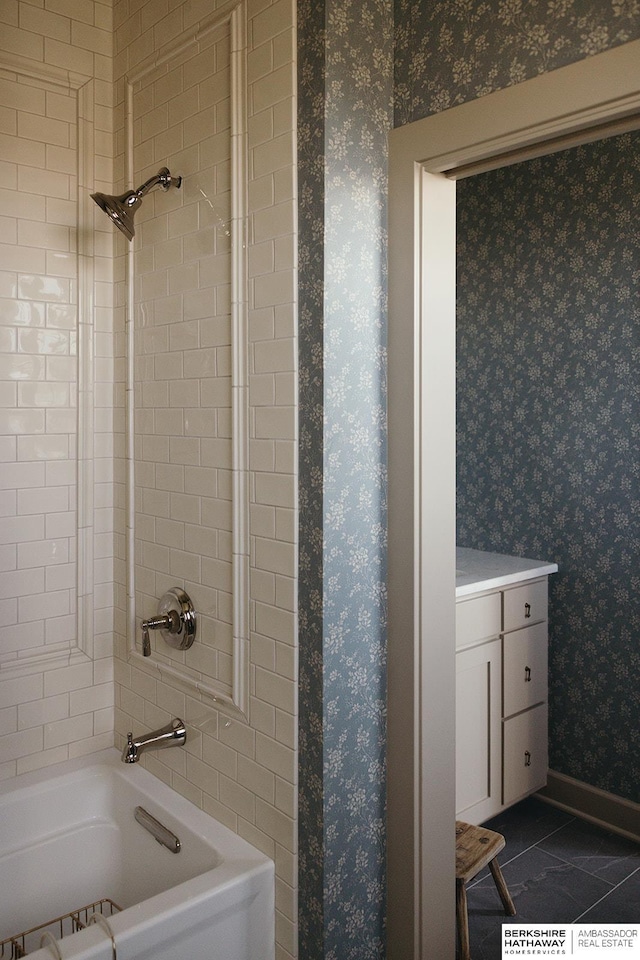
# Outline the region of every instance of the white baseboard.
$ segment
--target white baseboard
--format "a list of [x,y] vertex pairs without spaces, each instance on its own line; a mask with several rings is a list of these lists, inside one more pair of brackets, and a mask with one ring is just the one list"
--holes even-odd
[[538,798],[565,811],[640,843],[640,804],[625,799],[552,770],[548,770],[547,788],[535,794]]

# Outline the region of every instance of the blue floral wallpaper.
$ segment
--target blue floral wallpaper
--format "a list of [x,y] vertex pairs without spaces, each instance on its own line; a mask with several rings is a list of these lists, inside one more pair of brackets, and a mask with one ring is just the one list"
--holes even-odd
[[[385,647],[386,385],[386,278],[385,273],[386,135],[388,130],[640,36],[640,0],[298,0],[300,431],[300,718],[300,958],[384,958]],[[604,774],[603,750],[621,756],[620,726],[627,745],[638,728],[637,701],[630,695],[616,704],[601,691],[637,685],[637,576],[630,564],[638,506],[627,489],[613,509],[615,483],[637,483],[637,449],[619,421],[630,413],[631,393],[609,395],[599,381],[614,382],[599,370],[610,335],[620,364],[629,363],[626,385],[633,381],[632,332],[583,329],[583,346],[590,342],[598,360],[585,356],[583,410],[600,411],[595,425],[575,413],[580,429],[563,436],[553,404],[560,390],[547,369],[548,361],[570,387],[570,367],[556,362],[545,320],[532,332],[545,385],[532,405],[542,439],[535,440],[541,459],[528,487],[542,491],[538,503],[505,479],[511,435],[500,441],[504,457],[491,463],[505,489],[504,526],[514,551],[526,543],[505,505],[520,503],[535,513],[555,504],[562,548],[571,559],[588,545],[592,557],[603,521],[611,528],[606,553],[586,575],[572,606],[571,645],[554,633],[553,662],[560,678],[553,687],[554,737],[566,744],[583,722],[583,749],[572,745],[569,773],[633,793],[640,779],[615,762],[613,775]],[[574,440],[590,450],[583,471],[544,482],[547,462],[565,456]],[[587,481],[585,538],[574,542],[568,534],[578,522],[555,488],[573,483],[574,498]],[[590,246],[605,250],[613,284],[623,266],[627,274],[616,294],[629,288],[629,264],[618,265],[610,244],[593,237],[579,255],[597,257]],[[554,611],[578,581],[564,557],[563,577],[556,580]],[[612,601],[598,580],[608,562],[612,571],[623,560],[627,573],[605,581],[616,589]],[[606,468],[614,427],[616,440],[632,444],[616,454],[626,470]],[[484,471],[483,440],[469,437],[468,470],[475,459]],[[594,200],[585,177],[572,179],[585,207]],[[548,279],[537,275],[528,292],[531,302],[543,296]],[[478,404],[490,374],[477,373]],[[508,325],[499,336],[518,350]],[[585,313],[601,319],[599,305],[585,306]],[[585,273],[580,296],[593,297]],[[599,704],[588,717],[584,700]],[[517,425],[520,406],[510,399]],[[638,761],[637,741],[628,747]],[[554,747],[553,765],[563,770]],[[620,612],[604,626],[615,605]],[[567,347],[557,348],[568,364]]]
[[629,134],[458,182],[458,541],[461,545],[557,561],[561,572],[550,583],[550,765],[553,769],[637,802],[640,798],[640,371],[640,134]]
[[298,105],[299,276],[299,516],[299,784],[299,955],[315,960],[323,956],[324,926],[323,706],[323,399],[324,155],[324,6],[311,0],[300,0],[298,7],[298,54],[299,58]]
[[396,34],[395,83],[396,127],[410,122],[595,54],[640,36],[640,5],[637,0],[434,0],[396,0]]
[[391,0],[328,0],[299,4],[300,379],[300,875],[300,955],[306,959],[363,960],[385,957],[385,885],[386,553],[386,140],[393,113],[393,11]]

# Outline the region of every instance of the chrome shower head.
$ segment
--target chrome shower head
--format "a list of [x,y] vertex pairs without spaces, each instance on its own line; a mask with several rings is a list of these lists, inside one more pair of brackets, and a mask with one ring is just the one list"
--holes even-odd
[[120,196],[112,196],[100,193],[91,194],[92,198],[98,205],[113,221],[118,228],[122,231],[130,242],[135,234],[133,220],[135,212],[141,201],[135,191],[128,191]]
[[182,181],[182,177],[172,177],[168,168],[163,167],[152,177],[136,190],[130,190],[118,196],[113,196],[100,193],[91,194],[91,197],[97,204],[111,219],[130,242],[135,234],[134,225],[134,215],[142,202],[142,198],[156,186],[160,186],[165,192],[172,186],[179,188]]

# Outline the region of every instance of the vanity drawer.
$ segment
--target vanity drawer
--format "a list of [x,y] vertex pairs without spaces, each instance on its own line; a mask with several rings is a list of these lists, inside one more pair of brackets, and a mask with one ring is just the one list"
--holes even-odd
[[503,631],[509,631],[518,629],[539,621],[547,619],[548,593],[548,586],[547,577],[541,580],[532,581],[521,586],[505,590],[503,594]]
[[547,727],[548,710],[546,702],[503,722],[503,804],[508,805],[546,785],[548,762]]
[[547,663],[548,659],[547,626],[546,621],[505,635],[503,639],[503,716],[508,717],[547,699]]
[[501,601],[499,592],[491,594],[456,603],[456,650],[493,637],[497,637],[501,631]]

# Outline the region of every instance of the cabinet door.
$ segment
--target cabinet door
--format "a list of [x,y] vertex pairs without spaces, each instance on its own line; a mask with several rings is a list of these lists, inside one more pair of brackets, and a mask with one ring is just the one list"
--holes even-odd
[[548,761],[547,730],[547,704],[545,703],[504,721],[503,730],[504,743],[503,762],[503,803],[508,805],[546,785]]
[[501,641],[497,639],[456,653],[456,816],[477,825],[500,810],[501,797]]
[[547,667],[548,651],[547,623],[543,622],[505,635],[503,639],[503,714],[507,717],[547,700]]

